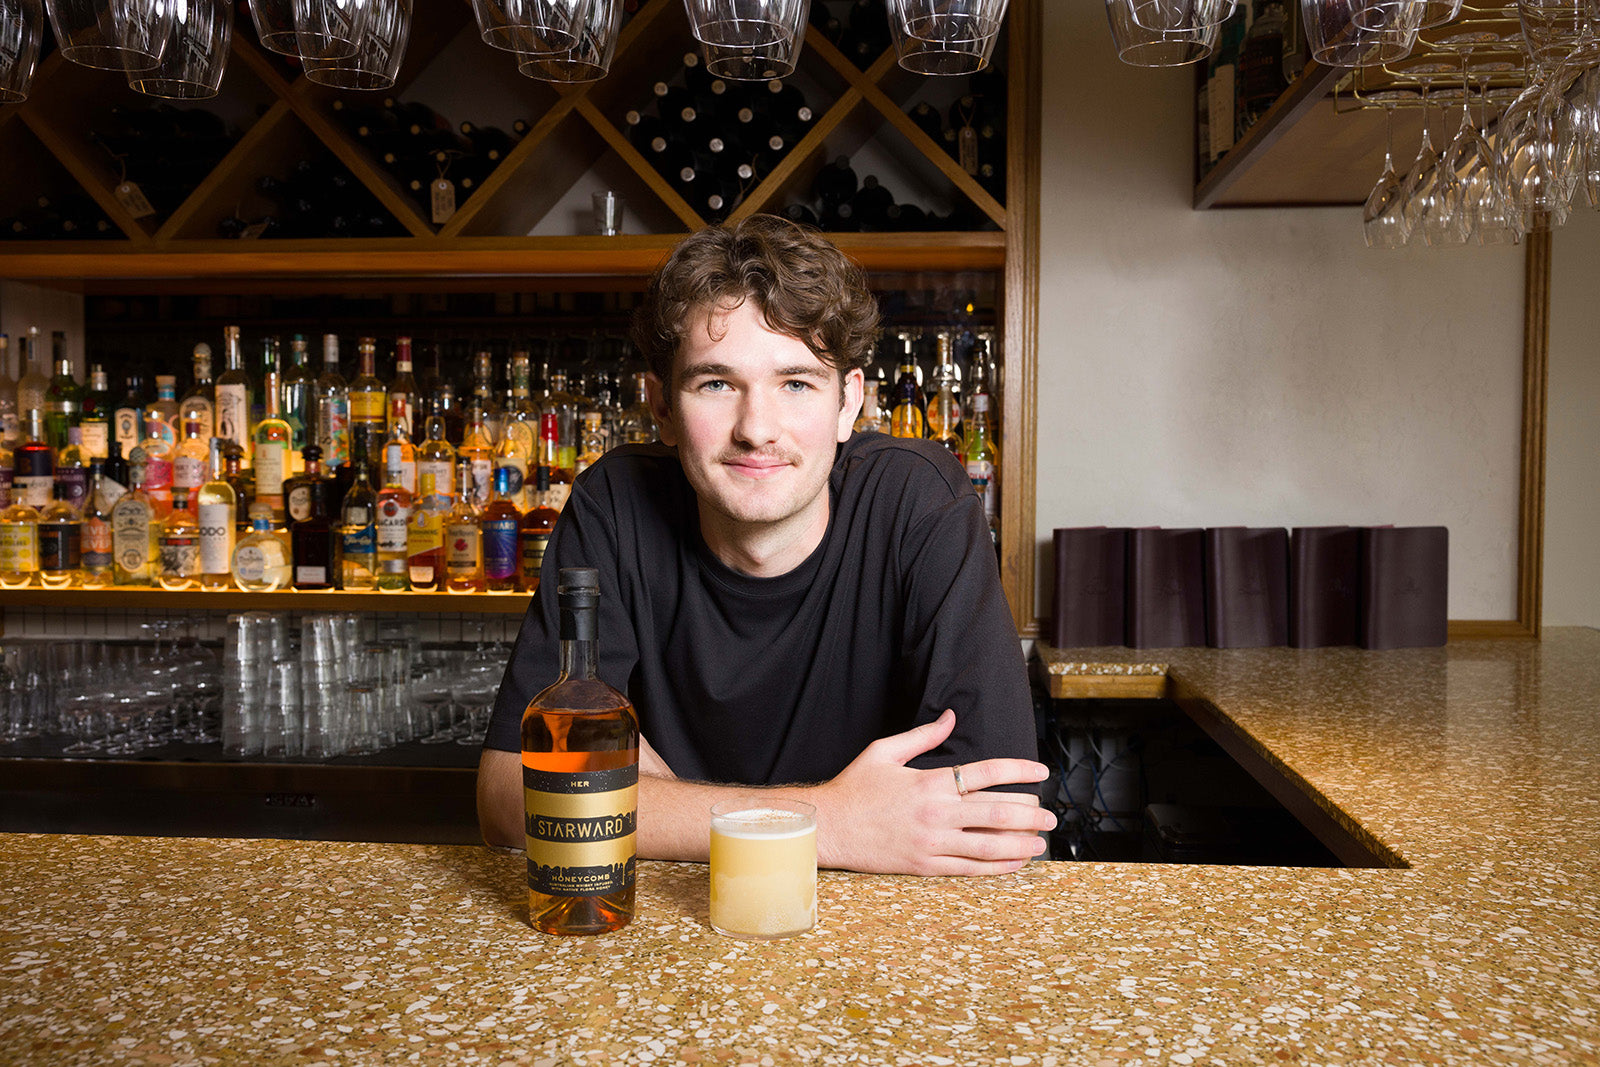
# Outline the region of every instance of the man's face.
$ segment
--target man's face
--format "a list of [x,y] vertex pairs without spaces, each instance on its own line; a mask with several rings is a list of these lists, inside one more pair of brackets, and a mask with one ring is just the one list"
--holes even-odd
[[684,471],[700,502],[701,522],[708,544],[726,559],[722,546],[779,545],[804,558],[820,541],[828,521],[827,485],[837,444],[848,439],[861,402],[862,373],[854,369],[841,381],[839,371],[822,361],[799,339],[770,330],[753,302],[747,300],[738,307],[708,316],[696,311],[674,362],[672,383],[651,380],[651,397],[663,443],[676,446]]

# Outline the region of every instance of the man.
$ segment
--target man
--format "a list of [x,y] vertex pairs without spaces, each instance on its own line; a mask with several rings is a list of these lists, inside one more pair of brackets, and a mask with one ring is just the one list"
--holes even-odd
[[[662,444],[613,449],[576,481],[545,557],[542,586],[550,589],[561,566],[596,566],[602,580],[599,675],[634,701],[642,730],[638,833],[641,857],[704,861],[708,852],[708,810],[734,786],[762,785],[817,806],[819,864],[878,873],[977,874],[1013,871],[1044,850],[1038,833],[1055,825],[1031,787],[1049,774],[1038,762],[1024,661],[1000,585],[982,506],[959,464],[938,444],[852,432],[879,317],[861,271],[822,237],[779,218],[758,216],[689,236],[654,277],[635,321],[635,338],[649,365],[649,393]],[[486,842],[522,844],[519,717],[529,699],[558,676],[556,598],[539,595],[529,609],[503,681],[478,772],[478,809]]]

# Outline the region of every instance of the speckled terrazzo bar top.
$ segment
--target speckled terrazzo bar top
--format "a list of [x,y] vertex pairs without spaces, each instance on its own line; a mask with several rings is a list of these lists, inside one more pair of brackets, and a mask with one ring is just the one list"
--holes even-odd
[[0,836],[0,1064],[630,1063],[1185,1064],[1189,1063],[1600,1063],[1600,631],[1553,630],[1540,642],[1464,642],[1428,651],[1162,650],[1168,675],[1410,866],[1405,869],[1313,869],[1039,863],[1014,876],[976,881],[822,874],[819,929],[793,941],[752,944],[721,939],[706,927],[706,869],[695,865],[641,864],[638,919],[622,933],[596,939],[548,940],[527,929],[520,860],[468,847],[33,836]]

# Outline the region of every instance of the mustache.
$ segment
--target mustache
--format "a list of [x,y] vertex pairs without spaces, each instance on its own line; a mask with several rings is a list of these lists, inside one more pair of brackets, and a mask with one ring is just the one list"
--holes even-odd
[[756,461],[781,462],[799,466],[802,457],[796,452],[787,449],[768,447],[755,448],[751,447],[742,448],[734,447],[723,450],[716,459],[723,463]]

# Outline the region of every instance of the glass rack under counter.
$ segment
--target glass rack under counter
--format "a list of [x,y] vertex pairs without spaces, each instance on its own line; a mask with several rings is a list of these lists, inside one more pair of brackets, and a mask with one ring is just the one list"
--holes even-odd
[[124,615],[75,619],[51,613],[54,630],[110,628],[112,635],[8,637],[0,648],[0,830],[448,842],[477,841],[472,788],[482,737],[518,619],[490,616],[388,618],[348,613],[258,611],[177,618]]

